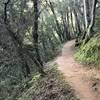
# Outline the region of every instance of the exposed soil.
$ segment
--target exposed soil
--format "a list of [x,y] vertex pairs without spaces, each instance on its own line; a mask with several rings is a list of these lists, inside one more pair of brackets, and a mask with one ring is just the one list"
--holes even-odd
[[74,40],[71,41],[66,43],[63,48],[62,51],[62,55],[57,57],[56,61],[55,61],[58,65],[58,69],[63,73],[66,79],[75,91],[76,96],[81,100],[100,100],[100,95],[99,97],[100,91],[98,90],[100,87],[100,85],[97,84],[99,83],[93,80],[90,80],[98,76],[99,78],[100,76],[100,71],[99,71],[95,69],[91,69],[87,67],[82,65],[75,61],[73,56],[74,54]]

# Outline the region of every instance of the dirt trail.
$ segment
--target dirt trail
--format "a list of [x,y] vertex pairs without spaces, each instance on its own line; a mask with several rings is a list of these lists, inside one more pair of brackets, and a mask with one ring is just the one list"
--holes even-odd
[[64,75],[66,79],[75,91],[75,93],[80,100],[100,100],[100,99],[95,92],[94,90],[93,92],[92,86],[90,80],[92,76],[96,75],[96,71],[85,68],[80,64],[75,61],[73,55],[74,55],[73,52],[74,54],[73,50],[74,52],[73,46],[74,48],[74,40],[71,41],[66,43],[63,48],[62,51],[62,55],[58,57],[57,56],[56,63],[57,63],[59,67],[58,68]]

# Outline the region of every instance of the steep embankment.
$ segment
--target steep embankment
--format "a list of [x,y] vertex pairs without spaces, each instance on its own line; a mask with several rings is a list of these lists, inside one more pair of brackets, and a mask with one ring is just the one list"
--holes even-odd
[[62,55],[60,56],[56,59],[56,63],[57,63],[59,67],[58,68],[65,76],[66,79],[72,87],[76,92],[77,97],[81,99],[79,100],[100,100],[100,96],[99,98],[97,94],[94,90],[93,92],[93,85],[94,85],[96,84],[92,84],[91,78],[99,74],[100,76],[99,72],[94,69],[89,69],[85,67],[85,68],[80,64],[75,61],[73,56],[74,54],[73,52],[74,48],[73,50],[74,41],[69,41],[71,42],[67,42],[64,46],[62,50]]
[[61,75],[60,73],[56,68],[56,64],[50,62],[50,64],[47,64],[45,71],[46,71],[47,75],[43,77],[39,77],[41,76],[39,74],[33,77],[33,79],[29,82],[28,82],[27,86],[31,88],[28,88],[24,89],[24,90],[21,94],[19,98],[16,100],[78,100],[75,96],[73,90],[64,80],[62,73]]

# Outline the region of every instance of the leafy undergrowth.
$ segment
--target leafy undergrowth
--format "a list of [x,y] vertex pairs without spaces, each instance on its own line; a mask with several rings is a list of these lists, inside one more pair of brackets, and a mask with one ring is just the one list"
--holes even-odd
[[44,77],[40,77],[40,75],[39,74],[33,77],[32,81],[28,82],[31,83],[31,87],[28,90],[24,91],[23,92],[19,98],[16,100],[78,100],[74,95],[74,93],[70,86],[65,82],[62,74],[60,74],[60,73],[57,69],[53,67],[54,68],[48,67],[50,68],[46,68],[46,73],[48,74]]
[[76,60],[80,61],[86,64],[100,65],[100,34],[96,34],[95,36],[88,41],[85,45],[81,45],[80,49],[78,51],[75,55]]

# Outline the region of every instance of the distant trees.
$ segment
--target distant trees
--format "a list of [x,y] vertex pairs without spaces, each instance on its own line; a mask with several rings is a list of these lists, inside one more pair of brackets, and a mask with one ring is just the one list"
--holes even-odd
[[57,29],[56,27],[57,34],[58,34],[61,41],[62,43],[63,41],[63,35],[59,22],[57,18],[57,15],[56,15],[54,7],[52,2],[50,0],[49,3],[47,2],[53,14],[55,19],[56,25]]
[[89,0],[83,0],[84,2],[84,11],[85,23],[86,30],[85,28],[86,31],[85,32],[85,37],[83,39],[85,38],[85,42],[83,43],[85,43],[89,40],[92,35],[93,37],[93,27],[95,23],[96,7],[97,1],[98,0],[92,0],[92,4]]
[[[81,3],[79,1],[78,3],[75,8],[74,12],[75,15],[77,19],[76,20],[78,24],[79,35],[78,36],[80,39],[76,41],[80,41],[83,42],[80,40],[84,40],[85,38],[85,42],[83,43],[85,43],[89,40],[92,35],[93,37],[93,27],[95,23],[96,10],[97,0],[91,0],[93,1],[87,0],[82,0],[83,2],[83,4],[79,4]],[[79,12],[76,12],[76,10],[78,8],[76,8],[77,7],[81,7],[79,8],[78,9],[80,9]],[[81,15],[80,14],[85,17],[81,18],[83,17],[77,17],[77,15]],[[81,30],[82,28],[82,26],[85,26],[83,30]],[[83,24],[83,25],[80,23],[81,20]],[[78,5],[79,5],[81,6],[77,6]],[[78,0],[80,1],[82,1],[80,0]]]

